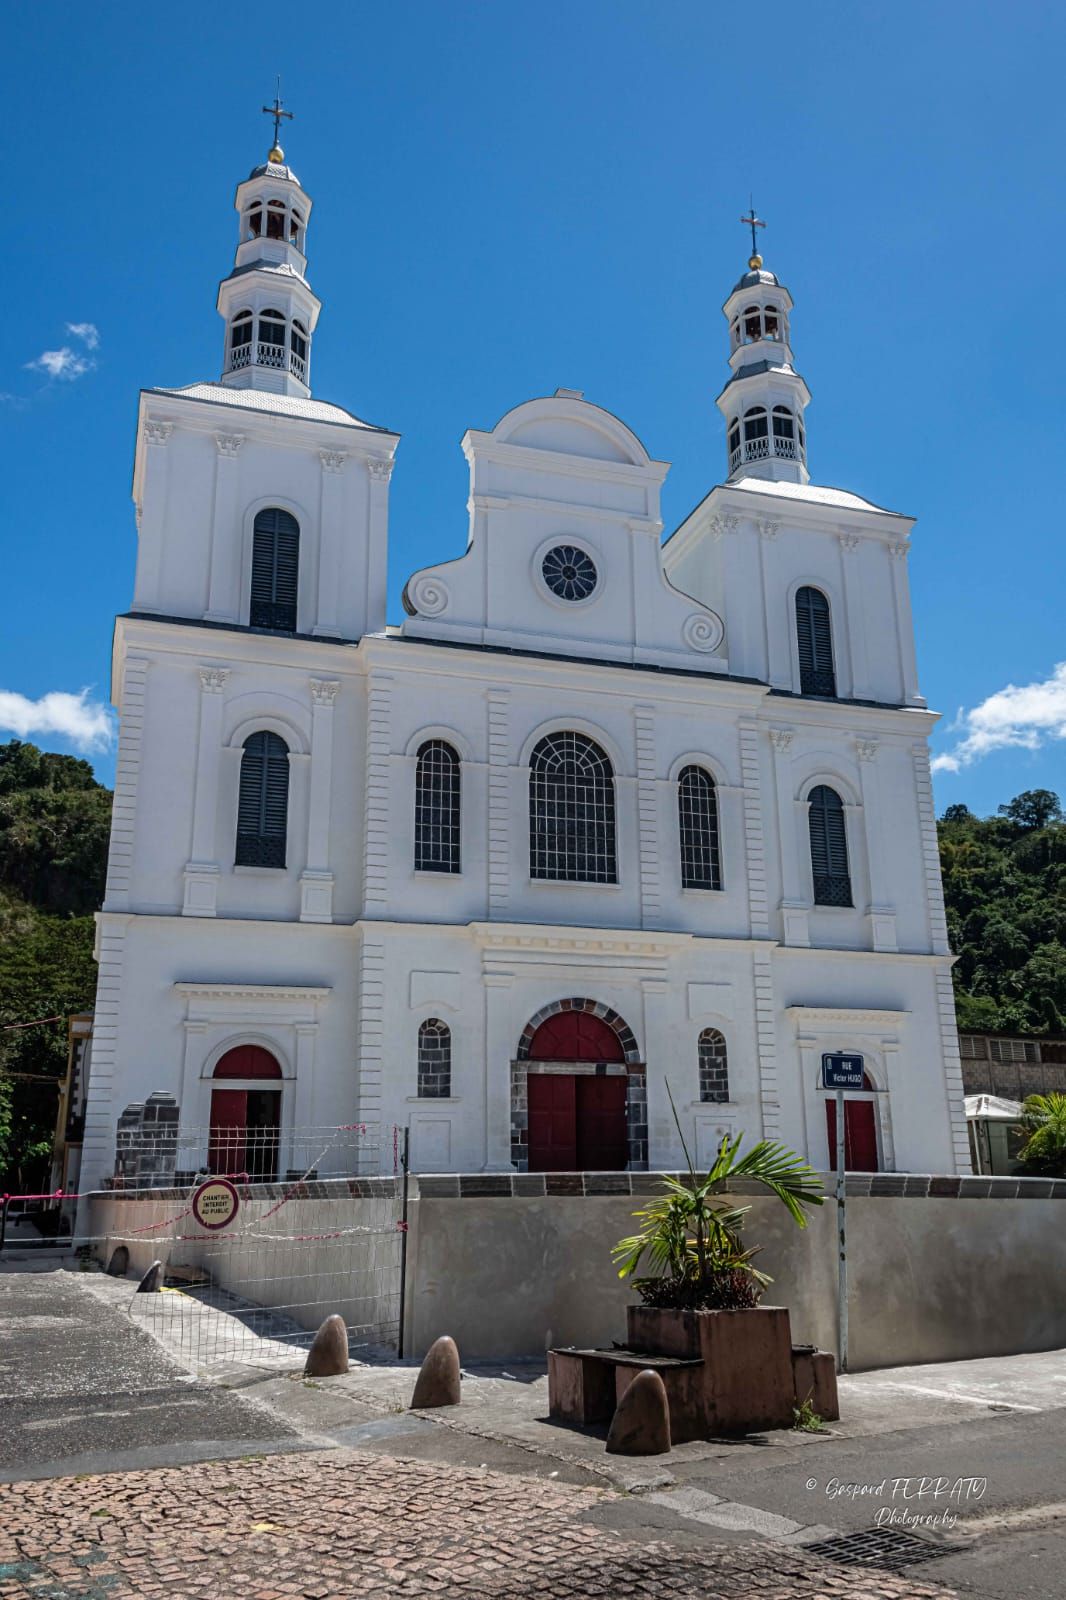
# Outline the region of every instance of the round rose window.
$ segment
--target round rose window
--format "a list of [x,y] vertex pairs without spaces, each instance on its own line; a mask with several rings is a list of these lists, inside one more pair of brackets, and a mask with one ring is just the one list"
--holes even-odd
[[594,562],[583,550],[569,545],[560,545],[550,550],[543,560],[542,569],[544,580],[551,592],[560,598],[569,601],[577,601],[585,599],[593,593],[597,583],[597,572]]

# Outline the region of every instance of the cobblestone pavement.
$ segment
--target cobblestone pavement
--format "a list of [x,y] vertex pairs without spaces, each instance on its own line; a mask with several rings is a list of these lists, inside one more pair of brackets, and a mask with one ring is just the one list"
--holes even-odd
[[660,1600],[947,1600],[954,1591],[877,1571],[856,1571],[820,1562],[796,1546],[762,1543],[688,1548],[629,1540],[585,1519],[606,1498],[602,1491],[488,1472],[339,1450],[243,1459],[173,1468],[15,1483],[0,1488],[0,1596],[60,1600],[125,1600],[129,1597],[235,1597],[240,1600],[389,1600],[441,1596],[463,1600],[585,1600],[589,1598]]

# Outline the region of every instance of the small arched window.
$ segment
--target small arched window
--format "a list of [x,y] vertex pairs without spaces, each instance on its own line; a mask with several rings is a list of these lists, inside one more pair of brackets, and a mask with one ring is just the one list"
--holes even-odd
[[253,528],[253,550],[249,622],[251,626],[295,632],[297,624],[298,575],[299,563],[299,525],[291,514],[279,508],[266,508],[256,515]]
[[728,1063],[726,1041],[721,1032],[714,1028],[706,1028],[698,1036],[699,1100],[704,1103],[723,1103],[729,1101]]
[[780,323],[777,306],[771,303],[766,306],[764,312],[764,321],[765,337],[776,341],[780,340]]
[[609,759],[600,747],[580,732],[564,731],[545,736],[535,748],[530,765],[530,878],[583,882],[617,883],[614,775]]
[[809,794],[809,831],[815,905],[849,907],[853,904],[848,856],[845,814],[842,800],[835,790],[825,785],[818,785]]
[[731,337],[734,348],[739,346],[741,342],[741,335],[739,318],[734,318],[731,327]]
[[794,420],[791,412],[787,407],[778,405],[773,408],[772,422],[775,439],[786,439],[790,441],[794,438]]
[[821,591],[811,586],[803,586],[797,591],[795,604],[801,693],[826,697],[836,697],[836,689],[829,602]]
[[449,1027],[438,1018],[429,1018],[421,1024],[418,1034],[417,1087],[418,1098],[446,1098],[451,1096],[451,1036]]
[[745,342],[747,343],[759,341],[762,335],[762,322],[760,308],[754,305],[746,308],[743,315]]
[[457,873],[461,871],[461,770],[459,756],[451,745],[442,740],[434,739],[421,744],[417,754],[415,789],[415,870]]
[[289,750],[284,741],[272,732],[262,731],[251,735],[245,742],[241,761],[235,861],[237,865],[277,868],[285,868],[289,774]]
[[240,310],[234,319],[231,331],[231,351],[235,352],[239,350],[247,354],[247,348],[251,343],[252,337],[253,319],[251,310]]
[[744,417],[744,435],[747,442],[768,438],[768,420],[765,408],[761,407],[754,407],[746,411]]
[[261,204],[257,203],[251,207],[248,217],[249,237],[258,237],[262,235],[263,217]]
[[713,778],[704,768],[693,765],[683,769],[678,780],[678,813],[682,887],[689,888],[718,890],[722,887],[716,790]]
[[285,222],[285,206],[283,202],[276,200],[268,201],[267,214],[267,238],[284,240],[286,231]]
[[728,449],[731,457],[740,448],[740,423],[738,418],[734,418],[730,420],[728,432]]
[[290,241],[299,246],[301,241],[301,235],[303,224],[303,219],[301,214],[298,210],[294,209],[291,213],[289,227]]
[[260,312],[259,325],[259,340],[261,344],[284,346],[285,340],[285,319],[281,312],[271,307]]

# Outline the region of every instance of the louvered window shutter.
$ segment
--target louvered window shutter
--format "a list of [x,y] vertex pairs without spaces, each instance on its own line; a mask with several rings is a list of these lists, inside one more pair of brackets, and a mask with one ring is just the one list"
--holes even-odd
[[820,785],[812,790],[809,801],[809,830],[815,905],[852,906],[852,900],[844,809],[839,795],[828,786]]
[[292,632],[296,630],[299,556],[299,525],[291,514],[278,508],[270,508],[257,514],[254,525],[250,617],[250,625]]
[[241,765],[235,862],[240,865],[284,868],[286,862],[287,811],[289,774],[289,751],[283,739],[266,731],[251,735],[245,743]]
[[829,604],[824,594],[812,587],[806,586],[798,591],[796,597],[796,617],[801,693],[835,698],[836,691]]

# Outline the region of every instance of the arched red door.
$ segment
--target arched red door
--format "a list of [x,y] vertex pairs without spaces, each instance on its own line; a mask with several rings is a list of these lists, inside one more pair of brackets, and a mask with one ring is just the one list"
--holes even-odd
[[594,1063],[601,1066],[624,1063],[624,1051],[616,1032],[601,1018],[583,1011],[567,1011],[552,1016],[539,1026],[529,1044],[528,1061],[560,1063],[560,1070],[548,1072],[529,1071],[527,1082],[528,1128],[528,1163],[530,1171],[605,1171],[626,1169],[628,1153],[626,1106],[628,1078],[624,1073],[565,1072],[564,1063]]
[[275,1057],[265,1048],[253,1044],[233,1048],[221,1057],[214,1070],[213,1080],[262,1080],[263,1088],[214,1088],[212,1092],[209,1146],[209,1167],[213,1173],[244,1178],[251,1181],[272,1181],[276,1177],[281,1095],[280,1087],[268,1087],[271,1082],[282,1079],[281,1069]]
[[[864,1172],[877,1172],[879,1168],[876,1126],[875,1103],[870,1100],[859,1100],[845,1097],[844,1133],[845,1137],[845,1171]],[[828,1170],[836,1170],[836,1151],[837,1129],[835,1096],[826,1096],[826,1110],[829,1157]],[[874,1088],[868,1075],[864,1075],[864,1086],[867,1090]]]

